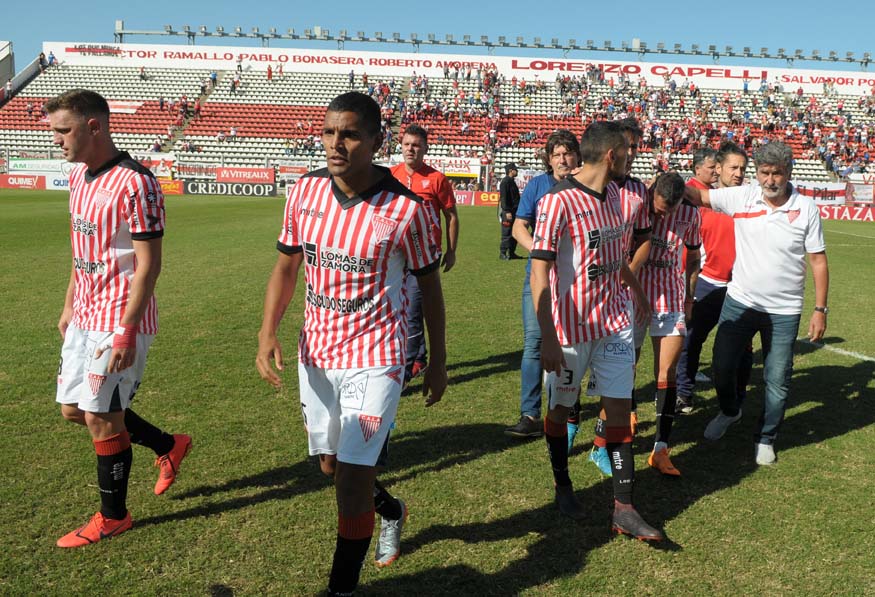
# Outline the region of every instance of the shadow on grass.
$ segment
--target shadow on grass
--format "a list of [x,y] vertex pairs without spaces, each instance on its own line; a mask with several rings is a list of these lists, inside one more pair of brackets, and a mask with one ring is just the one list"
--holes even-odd
[[[404,432],[393,435],[390,444],[389,470],[394,473],[387,485],[425,473],[438,471],[470,462],[490,453],[510,448],[503,435],[504,426],[489,424],[472,424],[445,428],[437,428],[416,432]],[[250,507],[256,504],[276,500],[283,500],[329,487],[332,483],[321,473],[315,458],[308,458],[295,464],[276,468],[216,485],[205,485],[193,488],[185,493],[174,496],[175,501],[255,489],[257,493],[214,501],[176,512],[137,520],[137,526],[159,524],[170,521],[212,516],[225,512]]]
[[[499,520],[456,525],[435,524],[402,541],[402,553],[410,554],[427,545],[447,540],[476,545],[531,536],[539,538],[527,548],[525,555],[513,560],[496,572],[485,573],[467,565],[459,564],[371,582],[361,587],[361,594],[385,595],[404,594],[448,594],[506,595],[515,594],[577,574],[584,569],[590,552],[614,540],[609,533],[609,510],[612,498],[611,480],[576,491],[577,498],[589,509],[587,519],[574,523],[561,517],[552,503],[539,508],[519,512]],[[715,400],[692,415],[681,418],[684,435],[697,437],[693,446],[672,458],[684,475],[681,479],[664,479],[651,469],[637,472],[637,501],[639,510],[645,518],[659,526],[677,517],[698,500],[737,484],[757,469],[754,459],[752,433],[760,427],[751,413],[763,407],[761,388],[749,394],[745,419],[731,428],[721,442],[706,442],[700,435],[716,409]],[[789,405],[813,402],[818,405],[788,417],[776,444],[780,458],[792,458],[791,448],[820,443],[875,423],[875,392],[867,387],[875,373],[875,363],[858,362],[850,366],[818,366],[798,372],[793,377]],[[816,350],[813,346],[799,345],[797,355]],[[669,540],[661,549],[678,550],[683,548]],[[642,438],[635,441],[648,443],[651,438]],[[541,465],[547,470],[548,464],[545,458]]]

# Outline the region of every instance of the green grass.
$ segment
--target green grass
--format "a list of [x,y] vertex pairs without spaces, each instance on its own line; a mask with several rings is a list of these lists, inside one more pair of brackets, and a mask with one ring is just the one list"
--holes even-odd
[[[543,441],[511,442],[501,431],[517,419],[522,334],[519,307],[524,261],[498,261],[499,230],[491,208],[461,208],[462,232],[457,268],[443,278],[448,312],[448,360],[450,386],[443,402],[427,411],[417,396],[403,397],[384,481],[412,507],[398,563],[380,572],[367,560],[359,593],[366,595],[746,595],[874,595],[872,525],[875,434],[875,363],[799,344],[790,407],[778,442],[779,465],[761,470],[754,466],[752,436],[762,398],[761,369],[756,364],[746,417],[715,445],[700,438],[716,407],[712,390],[704,389],[694,415],[677,419],[673,460],[684,475],[679,481],[661,478],[644,464],[653,434],[653,404],[641,404],[641,431],[635,443],[637,470],[636,499],[646,518],[664,527],[670,540],[660,548],[609,535],[610,484],[585,459],[595,408],[590,402],[570,467],[577,493],[591,514],[578,524],[559,517],[552,503],[551,477]],[[176,485],[161,498],[151,494],[156,475],[150,452],[136,446],[129,499],[135,529],[116,539],[78,550],[57,550],[55,539],[86,520],[97,505],[93,454],[85,430],[61,420],[53,395],[60,340],[56,326],[70,269],[66,194],[1,191],[2,268],[0,274],[0,450],[4,464],[0,498],[5,552],[0,560],[0,594],[237,595],[313,595],[325,588],[336,523],[333,488],[307,456],[293,367],[286,368],[284,390],[275,392],[260,380],[253,366],[264,286],[274,259],[283,200],[199,197],[169,197],[164,269],[157,287],[162,323],[135,406],[138,412],[169,431],[192,433],[195,446]],[[875,357],[875,336],[867,326],[875,307],[875,226],[826,221],[831,278],[828,345]],[[283,322],[282,335],[290,364],[303,308],[298,295]],[[652,373],[645,364],[637,381],[642,396],[653,393]]]

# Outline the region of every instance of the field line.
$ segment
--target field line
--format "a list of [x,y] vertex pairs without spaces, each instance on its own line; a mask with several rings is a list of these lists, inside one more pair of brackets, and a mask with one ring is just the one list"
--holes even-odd
[[823,228],[826,232],[844,235],[873,240],[875,240],[875,236],[870,236],[851,233]]
[[819,349],[823,349],[846,356],[869,362],[875,362],[875,358],[856,352],[850,351],[817,342],[813,342],[804,337],[801,337],[797,340],[815,347]]

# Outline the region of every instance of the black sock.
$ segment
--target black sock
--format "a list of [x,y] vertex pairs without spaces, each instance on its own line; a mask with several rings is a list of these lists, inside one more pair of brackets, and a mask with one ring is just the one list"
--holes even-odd
[[657,389],[656,402],[656,428],[655,441],[668,443],[671,433],[672,426],[675,415],[675,411],[677,396],[677,390],[676,386],[668,386],[666,387]]
[[359,539],[348,539],[338,535],[329,581],[328,595],[351,595],[357,586],[363,562],[369,548],[371,537]]
[[571,486],[571,481],[568,472],[568,438],[566,425],[559,425],[555,423],[548,418],[545,418],[545,436],[548,448],[548,452],[554,477],[555,482],[557,486]]
[[127,514],[126,499],[129,475],[132,461],[132,450],[126,432],[104,440],[94,442],[97,459],[97,471],[98,485],[101,498],[101,512],[105,517],[117,520],[124,519]]
[[400,501],[391,495],[379,481],[375,481],[374,494],[374,499],[375,511],[383,518],[390,520],[397,520],[401,518],[402,514],[402,509]]
[[607,447],[611,462],[613,491],[615,499],[622,504],[631,504],[634,481],[634,461],[632,453],[632,446],[631,442],[626,442],[620,443],[608,442]]
[[602,418],[597,418],[595,425],[595,437],[599,439],[594,441],[595,446],[604,447],[606,444],[606,427],[605,422]]
[[129,408],[125,412],[125,425],[130,435],[130,441],[135,444],[145,446],[153,450],[157,456],[162,456],[170,452],[173,448],[175,443],[173,436],[161,430],[142,418]]
[[579,425],[579,422],[581,406],[579,399],[570,410],[568,417],[568,422],[575,425]]

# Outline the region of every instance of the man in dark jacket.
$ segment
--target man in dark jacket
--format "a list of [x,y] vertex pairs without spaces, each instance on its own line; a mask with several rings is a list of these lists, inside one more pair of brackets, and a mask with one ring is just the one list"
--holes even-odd
[[499,216],[502,227],[501,232],[500,259],[505,260],[521,258],[515,254],[517,243],[511,234],[516,211],[520,200],[520,192],[515,180],[518,173],[518,168],[514,163],[510,163],[505,166],[506,176],[501,180],[499,188],[500,199]]

